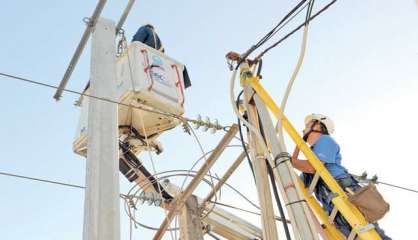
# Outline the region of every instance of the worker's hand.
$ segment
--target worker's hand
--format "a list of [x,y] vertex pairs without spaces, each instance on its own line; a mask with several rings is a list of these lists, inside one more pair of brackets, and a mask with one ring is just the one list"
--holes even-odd
[[298,156],[300,151],[298,147],[296,146],[293,152],[292,156],[291,160],[292,158],[292,162],[298,159]]

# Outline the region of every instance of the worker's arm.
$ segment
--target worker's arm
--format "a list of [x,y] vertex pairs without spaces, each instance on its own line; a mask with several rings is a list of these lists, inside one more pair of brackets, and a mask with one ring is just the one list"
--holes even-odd
[[305,160],[299,160],[298,157],[300,151],[298,147],[297,148],[296,146],[291,159],[293,167],[299,170],[300,171],[307,173],[315,173],[315,170],[309,162]]

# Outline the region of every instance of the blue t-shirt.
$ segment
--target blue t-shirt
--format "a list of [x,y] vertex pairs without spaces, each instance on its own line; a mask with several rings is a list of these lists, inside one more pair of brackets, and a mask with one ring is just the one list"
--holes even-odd
[[341,160],[342,158],[340,152],[340,148],[336,141],[328,135],[321,135],[320,137],[312,146],[313,151],[316,155],[325,165],[325,166],[334,178],[340,178],[348,176],[347,170],[341,165]]

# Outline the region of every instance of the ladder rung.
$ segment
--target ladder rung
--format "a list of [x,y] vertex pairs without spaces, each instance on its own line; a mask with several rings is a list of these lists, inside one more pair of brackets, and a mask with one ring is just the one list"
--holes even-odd
[[332,211],[331,212],[331,213],[329,217],[329,222],[332,223],[333,223],[338,212],[338,208],[335,206],[334,206]]
[[375,228],[376,227],[372,224],[366,224],[368,225],[360,226],[359,226],[355,228],[353,228],[348,237],[347,240],[352,240],[356,239],[357,233],[363,233],[371,230]]
[[357,234],[353,228],[349,235],[347,239],[348,240],[354,240],[357,235]]
[[357,228],[357,232],[359,233],[363,233],[371,230],[375,228],[374,224],[369,223],[369,224],[362,226],[358,226]]
[[318,172],[316,172],[310,185],[308,191],[309,195],[311,195],[313,193],[316,186],[319,180],[320,176]]

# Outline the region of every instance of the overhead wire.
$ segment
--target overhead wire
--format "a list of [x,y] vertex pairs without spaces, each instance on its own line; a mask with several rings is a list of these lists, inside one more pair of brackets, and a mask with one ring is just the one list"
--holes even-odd
[[[85,186],[67,183],[64,182],[51,180],[43,178],[38,178],[21,175],[2,171],[0,171],[0,175],[10,177],[24,179],[39,182],[52,184],[62,186],[80,189],[85,189]],[[376,181],[377,184],[381,184],[386,185],[386,186],[395,188],[418,194],[418,190],[416,189],[411,188],[398,185],[391,183],[379,181]],[[255,204],[252,202],[241,193],[240,196],[247,200],[250,204],[259,209],[261,208]],[[190,170],[169,170],[171,171],[166,171],[158,173],[158,174],[162,174],[171,172],[180,171],[188,172]],[[227,183],[224,185],[229,187],[233,190],[238,193],[239,192],[238,190]],[[215,179],[219,180],[219,178],[215,176],[211,176]],[[195,173],[197,172],[195,171],[191,171]]]
[[[260,59],[264,56],[267,52],[276,47],[285,40],[291,36],[305,25],[305,20],[304,23],[301,24],[295,28],[290,32],[280,39],[273,44],[268,47],[260,53],[259,53],[255,59],[255,60]],[[338,0],[332,0],[331,2],[326,5],[321,9],[309,18],[309,22],[311,21],[321,14],[337,1]]]
[[[128,104],[120,102],[104,97],[95,96],[90,94],[69,89],[63,89],[63,92],[66,92],[81,96],[83,96],[111,103],[116,104],[130,108],[136,109],[157,114],[178,119],[184,123],[189,122],[195,123],[197,120],[192,119],[176,114],[162,111],[156,108],[148,106],[143,104],[137,103],[137,105]],[[0,76],[1,76],[13,79],[32,84],[49,88],[54,89],[58,89],[58,87],[54,85],[45,83],[22,77],[6,73],[0,72]],[[224,126],[223,129],[226,129],[230,126]]]
[[[255,44],[251,46],[251,48],[246,51],[242,56],[242,61],[246,59],[250,54],[260,47],[272,37],[277,33],[278,29],[283,23],[288,24],[284,22],[294,13],[306,2],[306,0],[302,0],[280,20],[272,30],[271,30],[265,35]],[[237,65],[236,69],[238,69],[239,65],[243,62],[239,62]]]
[[58,185],[75,188],[84,189],[85,189],[85,187],[80,185],[78,185],[62,182],[50,180],[42,178],[29,177],[27,176],[10,173],[1,171],[0,174],[0,175],[7,176],[11,177],[24,179],[29,180],[40,182],[48,183]]
[[[67,89],[63,89],[64,92],[67,92],[82,96],[84,96],[103,101],[128,107],[129,107],[141,110],[158,114],[170,117],[174,117],[180,120],[192,121],[191,120],[176,114],[160,111],[154,108],[148,107],[143,106],[145,105],[137,106],[133,106],[133,105],[120,102],[112,100],[112,99],[92,95],[73,90]],[[54,89],[58,89],[58,87],[57,86],[32,80],[30,79],[17,76],[0,72],[0,76],[6,77],[14,79],[33,84],[50,88]]]

